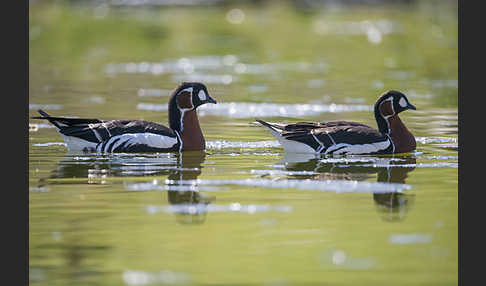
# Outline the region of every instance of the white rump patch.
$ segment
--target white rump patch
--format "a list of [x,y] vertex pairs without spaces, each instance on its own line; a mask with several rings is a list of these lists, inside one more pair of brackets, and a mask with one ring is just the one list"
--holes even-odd
[[399,101],[399,105],[402,107],[406,107],[407,106],[407,102],[406,102],[405,98],[401,97]]
[[287,152],[294,153],[315,153],[317,152],[313,148],[306,144],[299,142],[285,139],[281,137],[276,139],[279,141],[279,142]]
[[60,133],[60,134],[65,142],[67,147],[68,151],[81,151],[86,148],[91,149],[97,148],[96,147],[97,143],[90,142],[76,137],[68,136],[65,135]]
[[200,90],[198,94],[198,96],[201,101],[205,101],[206,99],[206,93],[202,90]]
[[315,153],[316,151],[311,147],[303,143],[286,139],[281,136],[281,130],[271,128],[267,126],[263,125],[261,125],[267,127],[270,132],[278,141],[287,152],[296,153]]

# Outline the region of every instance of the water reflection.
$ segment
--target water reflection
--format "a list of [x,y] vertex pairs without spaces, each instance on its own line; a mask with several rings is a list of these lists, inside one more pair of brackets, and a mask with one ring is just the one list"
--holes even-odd
[[180,168],[172,171],[168,178],[171,182],[168,186],[168,190],[167,194],[169,203],[174,206],[177,211],[174,211],[177,221],[182,224],[203,224],[206,218],[206,212],[204,210],[208,204],[212,202],[215,198],[214,196],[208,196],[199,192],[197,184],[188,184],[185,182],[196,180],[201,173],[201,164],[205,161],[206,152],[184,152],[179,155],[177,164]]
[[49,178],[87,178],[89,183],[99,183],[103,184],[107,182],[106,178],[112,177],[131,176],[149,176],[159,175],[157,176],[169,175],[173,170],[178,168],[176,154],[171,153],[139,154],[89,154],[73,152],[68,152],[58,163],[56,171],[55,169]]
[[[199,192],[200,188],[197,182],[198,177],[201,173],[202,165],[206,156],[206,152],[193,152],[154,154],[110,154],[106,155],[77,153],[69,152],[58,163],[57,168],[46,178],[41,178],[36,186],[29,189],[32,193],[49,192],[47,185],[60,183],[67,184],[73,183],[78,185],[80,179],[87,179],[87,184],[105,184],[112,183],[116,184],[120,180],[112,180],[117,177],[130,177],[147,176],[152,177],[167,176],[166,182],[160,186],[156,178],[153,182],[145,183],[125,184],[125,188],[131,191],[141,191],[162,190],[163,196],[167,193],[167,199],[171,209],[170,213],[174,213],[178,222],[184,224],[200,224],[205,221],[208,205],[216,198]],[[149,213],[159,212],[158,207],[150,206],[146,208]],[[69,180],[55,181],[64,178]]]
[[[321,158],[312,154],[295,154],[287,153],[282,160],[286,170],[295,172],[299,172],[298,179],[306,178],[316,180],[346,180],[363,181],[372,178],[376,173],[377,177],[377,182],[404,184],[409,172],[415,170],[416,160],[414,157],[352,157],[354,156],[331,158]],[[385,221],[400,221],[404,219],[406,214],[414,203],[415,195],[398,192],[373,192],[373,200],[380,217]],[[308,175],[302,172],[308,172]]]

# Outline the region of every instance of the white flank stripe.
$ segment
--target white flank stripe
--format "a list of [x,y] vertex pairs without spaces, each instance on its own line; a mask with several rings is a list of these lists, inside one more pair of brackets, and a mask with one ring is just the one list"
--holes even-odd
[[100,142],[102,142],[102,139],[98,132],[93,128],[94,126],[94,124],[88,124],[89,128],[91,129],[98,140]]
[[[113,150],[121,144],[127,143],[128,146],[136,144],[141,144],[156,148],[160,148],[165,149],[170,148],[177,144],[177,138],[165,136],[157,134],[149,133],[130,133],[114,136],[109,140],[114,140],[119,138],[120,140],[116,142],[112,149]],[[105,153],[107,150],[105,146]],[[110,144],[106,144],[107,147]]]
[[[340,149],[332,154],[365,154],[378,152],[381,150],[387,149],[392,142],[388,135],[389,140],[374,143],[364,144],[353,144],[343,143],[335,144],[331,146],[326,150],[325,154],[332,152],[333,150]],[[281,135],[281,131],[266,126],[270,132],[278,141],[287,152],[294,153],[319,153],[323,150],[324,146],[321,141],[316,138],[312,132],[311,134],[314,138],[320,145],[317,151],[313,149],[313,148],[306,144],[299,142],[285,139]],[[333,138],[328,134],[332,142],[335,142]],[[338,149],[342,147],[345,148]]]
[[114,140],[116,140],[116,135],[115,137],[111,137],[106,143],[105,145],[104,152],[107,152],[108,151],[108,147],[111,145]]
[[106,131],[107,131],[109,136],[111,136],[111,134],[108,128],[104,122],[103,121],[102,126],[105,127]]
[[112,137],[116,139],[119,138],[121,139],[119,140],[114,144],[112,149],[111,149],[112,151],[116,149],[116,148],[122,144],[123,144],[128,140],[130,139],[128,138],[124,140],[122,139],[118,136],[117,136]]
[[95,149],[96,147],[97,152],[109,152],[108,147],[112,144],[114,140],[119,139],[113,146],[110,150],[115,150],[119,146],[124,143],[128,143],[128,146],[135,144],[141,144],[156,148],[167,149],[172,147],[177,144],[178,140],[174,137],[170,137],[157,134],[149,133],[138,133],[134,134],[124,134],[111,137],[104,145],[104,150],[102,150],[103,143],[93,143],[76,137],[68,136],[61,134],[69,151],[80,151],[86,148],[91,149]]
[[341,143],[334,145],[330,147],[326,150],[325,154],[327,154],[335,150],[344,146],[344,148],[340,149],[332,154],[344,154],[342,153],[350,154],[361,154],[374,153],[387,148],[390,146],[390,141],[386,140],[381,142],[366,144],[353,144]]

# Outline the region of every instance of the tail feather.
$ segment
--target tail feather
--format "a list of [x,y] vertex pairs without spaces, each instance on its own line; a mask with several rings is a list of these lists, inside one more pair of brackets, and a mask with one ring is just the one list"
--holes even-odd
[[42,110],[40,109],[38,109],[38,112],[43,116],[35,116],[30,118],[35,119],[45,119],[47,120],[58,128],[60,129],[61,127],[55,120],[51,119],[51,116]]
[[86,124],[97,123],[101,123],[102,121],[98,119],[74,118],[60,117],[53,117],[48,114],[42,110],[40,109],[37,111],[43,116],[35,116],[30,118],[35,119],[42,119],[47,120],[61,130],[63,126],[70,126],[78,124]]
[[38,111],[42,116],[46,117],[50,117],[50,115],[43,111],[44,110],[38,109]]
[[283,128],[281,126],[274,124],[266,122],[262,120],[256,119],[257,122],[273,131],[278,132],[278,133],[282,132]]

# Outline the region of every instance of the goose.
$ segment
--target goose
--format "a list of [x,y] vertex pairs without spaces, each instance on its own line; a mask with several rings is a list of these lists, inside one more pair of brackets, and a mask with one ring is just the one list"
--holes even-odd
[[216,100],[210,96],[205,85],[197,82],[182,82],[172,93],[168,102],[169,127],[157,123],[140,120],[123,119],[115,120],[106,120],[83,118],[54,117],[39,109],[41,116],[31,117],[35,119],[47,120],[54,125],[66,144],[68,151],[77,151],[107,153],[160,152],[201,151],[205,149],[205,140],[199,122],[196,110],[199,106],[208,103],[217,104]]
[[255,120],[268,129],[284,148],[286,152],[299,153],[342,154],[390,154],[412,152],[416,147],[416,139],[399,117],[399,113],[409,109],[416,110],[415,106],[410,103],[405,94],[395,90],[389,90],[380,95],[375,104],[374,109],[374,115],[377,123],[378,129],[361,123],[344,121],[318,122],[300,122],[287,124],[271,123],[259,119]]

